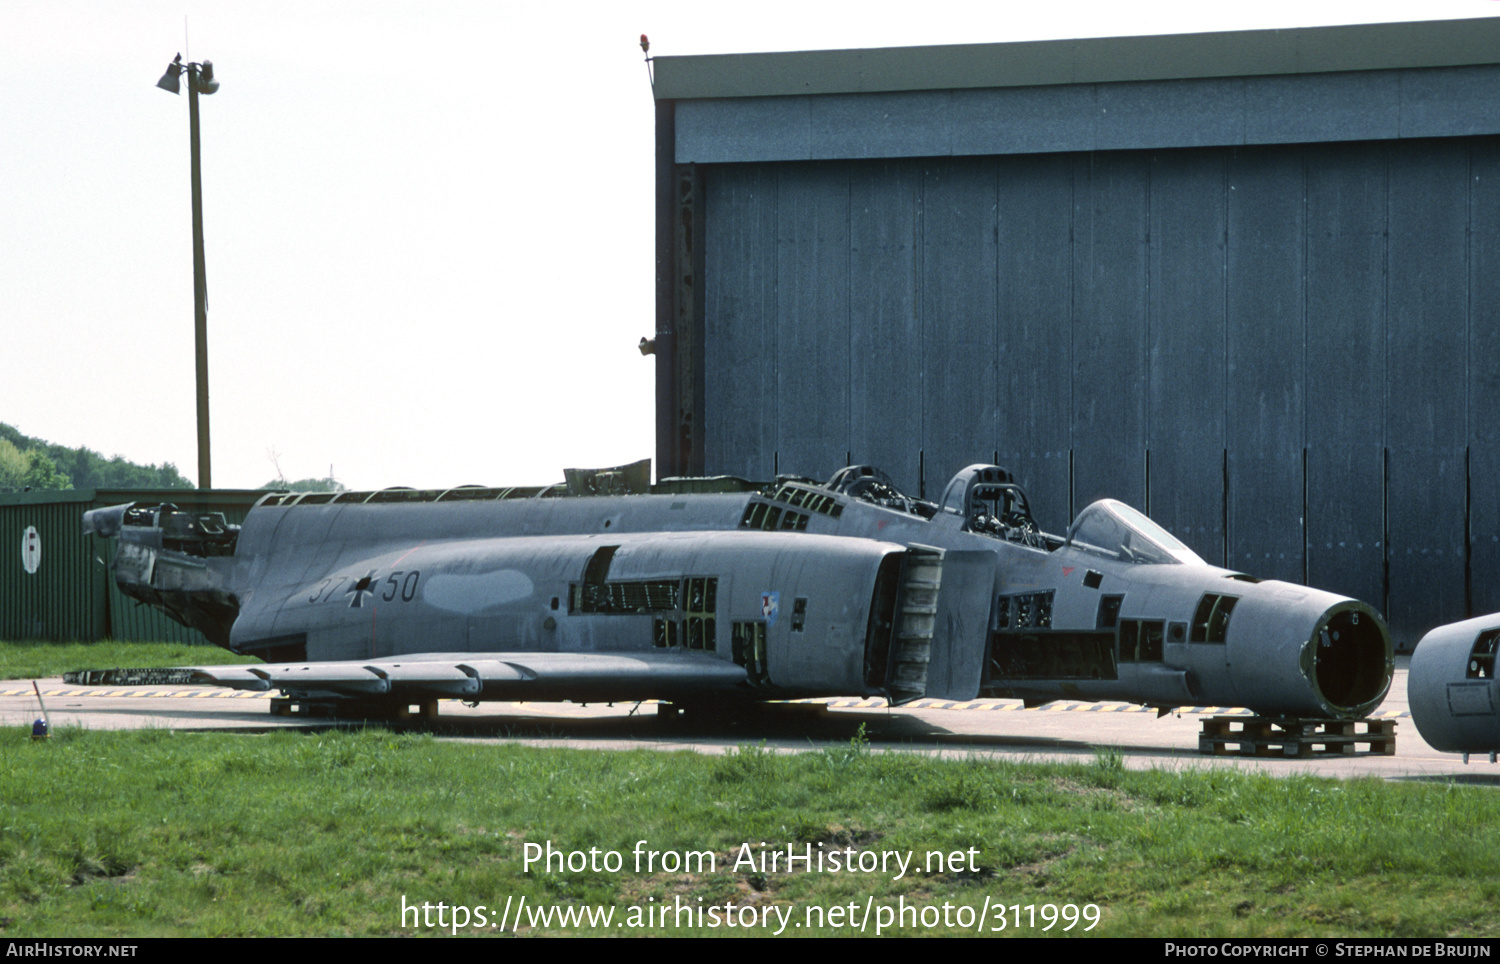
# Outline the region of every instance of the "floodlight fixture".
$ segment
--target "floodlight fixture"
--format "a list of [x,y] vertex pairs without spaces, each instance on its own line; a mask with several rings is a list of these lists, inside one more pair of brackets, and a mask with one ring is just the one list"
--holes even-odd
[[179,77],[183,70],[180,53],[168,67],[156,86],[169,92],[176,94],[180,94],[180,82]]
[[212,61],[204,60],[200,65],[189,65],[190,68],[195,66],[199,68],[196,73],[189,69],[190,77],[199,92],[206,95],[212,94],[218,90],[219,84],[214,78],[214,70]]

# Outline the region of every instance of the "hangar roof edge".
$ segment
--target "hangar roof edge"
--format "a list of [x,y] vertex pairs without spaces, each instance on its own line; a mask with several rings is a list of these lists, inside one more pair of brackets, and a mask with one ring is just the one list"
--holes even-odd
[[1500,63],[1500,16],[1457,20],[1367,24],[1205,33],[910,47],[656,57],[654,97],[659,100],[751,97],[1055,85],[1458,66]]

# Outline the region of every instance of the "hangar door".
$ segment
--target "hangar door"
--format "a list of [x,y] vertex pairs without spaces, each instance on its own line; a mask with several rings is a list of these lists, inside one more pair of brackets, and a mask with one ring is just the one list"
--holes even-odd
[[850,461],[880,465],[907,491],[934,499],[952,473],[972,462],[995,461],[1017,472],[1045,529],[1060,532],[1083,505],[1107,495],[1141,507],[1212,563],[1350,594],[1386,610],[1398,636],[1500,605],[1500,233],[1500,138],[1476,138],[925,159],[701,165],[703,201],[703,454],[706,471],[760,478],[787,471],[823,479]]

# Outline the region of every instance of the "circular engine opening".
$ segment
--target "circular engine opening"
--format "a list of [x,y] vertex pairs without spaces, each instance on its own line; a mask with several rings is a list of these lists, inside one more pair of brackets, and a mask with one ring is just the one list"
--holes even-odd
[[1391,649],[1388,634],[1382,622],[1373,612],[1348,609],[1329,617],[1312,641],[1315,648],[1317,685],[1324,698],[1336,709],[1345,713],[1361,715],[1373,709],[1384,696],[1390,684],[1389,666]]

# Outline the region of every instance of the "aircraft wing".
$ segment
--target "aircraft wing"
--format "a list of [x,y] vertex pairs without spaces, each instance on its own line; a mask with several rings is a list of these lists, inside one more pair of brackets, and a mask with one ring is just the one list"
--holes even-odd
[[702,654],[663,652],[613,653],[434,653],[368,660],[189,667],[189,681],[255,691],[278,689],[299,693],[328,693],[344,696],[408,698],[442,698],[529,701],[567,699],[575,701],[618,701],[699,696],[749,687],[746,669],[727,661]]

